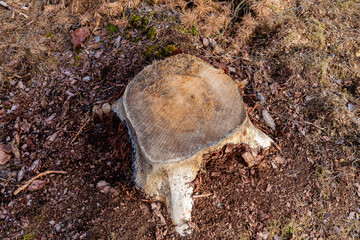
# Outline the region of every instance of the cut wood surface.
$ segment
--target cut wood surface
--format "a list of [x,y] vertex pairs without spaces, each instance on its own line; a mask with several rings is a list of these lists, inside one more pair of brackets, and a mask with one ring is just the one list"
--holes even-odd
[[196,57],[184,54],[175,56],[162,61],[153,63],[137,75],[128,86],[124,96],[124,107],[128,121],[136,133],[138,143],[148,157],[153,162],[175,162],[190,157],[203,148],[218,144],[222,140],[233,133],[245,119],[246,113],[242,99],[233,80],[221,70],[215,68]]

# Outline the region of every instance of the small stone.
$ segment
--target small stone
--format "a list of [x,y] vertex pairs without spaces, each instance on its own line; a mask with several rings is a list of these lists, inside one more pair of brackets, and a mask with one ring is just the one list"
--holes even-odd
[[257,233],[258,239],[263,239],[264,240],[268,239],[268,238],[270,234],[269,232],[265,231],[263,232],[259,232]]
[[209,45],[209,40],[207,38],[203,38],[202,40],[202,44],[203,42],[204,47],[208,47]]
[[214,39],[210,38],[209,39],[209,43],[212,48],[215,48],[217,45],[217,43]]
[[273,239],[276,240],[282,240],[282,238],[280,236],[276,235],[274,235]]
[[83,81],[87,81],[86,82],[90,80],[90,76],[85,76],[83,79]]
[[101,37],[99,36],[95,36],[94,39],[94,40],[95,43],[99,42]]
[[230,73],[231,72],[232,73],[236,71],[237,70],[233,67],[228,67]]
[[278,168],[276,164],[273,162],[271,162],[271,165],[273,169],[277,169]]
[[54,222],[56,221],[53,220],[49,221],[49,223],[50,225],[54,225],[56,223]]
[[274,163],[280,164],[284,164],[285,163],[285,159],[279,156],[278,156],[276,157],[275,157],[274,161],[276,162]]
[[265,102],[265,98],[263,94],[259,92],[256,92],[256,96],[258,100],[262,103]]
[[61,132],[59,131],[58,131],[54,133],[47,138],[50,142],[53,142],[59,134]]
[[348,218],[349,220],[353,220],[355,216],[355,212],[350,212]]
[[61,227],[58,223],[55,227],[56,231],[60,231],[61,229]]
[[350,112],[354,110],[355,108],[355,106],[353,104],[349,103],[348,105],[348,109]]
[[114,44],[116,48],[119,48],[121,45],[121,36],[118,36],[115,41]]
[[102,108],[101,108],[104,114],[106,114],[110,113],[112,109],[111,110],[111,105],[108,103],[104,103],[106,104],[103,104]]
[[101,192],[105,194],[109,193],[110,191],[110,184],[105,181],[102,180],[98,182],[96,186],[97,189]]
[[270,87],[271,93],[271,94],[275,95],[277,92],[277,83],[273,83],[268,87]]
[[21,80],[20,82],[19,80],[18,85],[18,86],[20,89],[24,89],[24,85]]
[[36,160],[35,160],[29,168],[28,170],[31,172],[34,172],[38,170],[40,166],[40,160],[38,159]]
[[26,172],[26,168],[24,165],[18,173],[17,176],[17,181],[21,181],[23,178]]

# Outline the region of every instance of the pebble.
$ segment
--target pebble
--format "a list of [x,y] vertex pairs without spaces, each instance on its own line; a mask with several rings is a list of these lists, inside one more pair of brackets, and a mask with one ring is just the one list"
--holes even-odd
[[209,45],[209,40],[207,38],[203,38],[202,40],[202,44],[203,42],[204,47],[208,47]]
[[236,71],[237,70],[233,67],[228,67],[230,73],[231,72],[232,73]]
[[55,227],[56,231],[60,231],[61,229],[61,227],[58,223]]
[[111,105],[108,103],[104,103],[106,104],[103,104],[102,108],[101,108],[104,114],[107,114],[111,112]]
[[99,36],[95,36],[94,39],[94,40],[95,43],[99,42],[101,37]]
[[355,106],[353,104],[349,103],[348,105],[348,109],[350,112],[354,110],[355,108]]
[[18,173],[17,176],[17,181],[21,181],[23,178],[26,172],[26,168],[24,165]]
[[209,43],[212,48],[215,48],[217,45],[217,43],[214,39],[210,38],[209,39]]
[[276,235],[274,235],[273,239],[276,240],[282,240],[282,238],[280,236]]
[[40,160],[38,159],[36,160],[35,160],[29,168],[28,170],[32,172],[33,172],[38,170],[40,166]]
[[56,223],[54,222],[56,221],[53,220],[49,221],[49,223],[50,225],[54,225]]
[[98,182],[96,186],[97,189],[101,192],[105,194],[109,193],[110,189],[110,184],[103,180],[102,180]]
[[265,98],[262,93],[258,92],[256,92],[256,95],[257,99],[261,102],[265,102]]
[[349,220],[353,220],[355,216],[355,212],[350,212],[348,218]]

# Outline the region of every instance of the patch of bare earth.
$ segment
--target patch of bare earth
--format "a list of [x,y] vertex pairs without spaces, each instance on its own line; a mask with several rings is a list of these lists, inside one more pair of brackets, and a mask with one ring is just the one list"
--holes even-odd
[[[360,142],[359,113],[360,82],[359,4],[355,1],[334,1],[286,3],[280,4],[276,1],[239,1],[227,2],[205,1],[190,3],[186,1],[155,1],[150,4],[134,1],[105,2],[85,1],[9,1],[11,8],[0,6],[0,148],[0,236],[4,239],[181,239],[174,229],[164,204],[147,199],[133,183],[133,150],[126,128],[114,114],[101,107],[121,96],[128,82],[140,71],[154,60],[183,52],[196,55],[228,73],[237,84],[247,106],[251,120],[275,140],[282,150],[272,148],[259,164],[252,166],[243,157],[239,146],[229,145],[205,156],[201,171],[194,182],[193,239],[358,239],[360,222],[359,147]],[[88,28],[90,34],[78,49],[73,48],[70,31],[82,26]],[[15,195],[15,191],[29,180],[49,170],[67,172],[49,174],[39,177],[34,184]]]

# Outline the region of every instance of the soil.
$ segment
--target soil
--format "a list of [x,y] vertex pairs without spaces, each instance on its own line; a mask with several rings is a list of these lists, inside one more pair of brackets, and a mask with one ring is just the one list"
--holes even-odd
[[[94,107],[109,103],[120,97],[129,81],[146,66],[152,62],[182,52],[195,55],[228,73],[238,85],[252,122],[275,140],[278,146],[270,149],[259,164],[250,167],[241,155],[238,145],[230,145],[204,156],[201,171],[193,183],[195,190],[191,225],[195,230],[190,239],[360,239],[359,130],[359,76],[355,69],[353,75],[346,71],[339,87],[332,89],[333,83],[327,87],[319,80],[317,68],[310,69],[297,58],[288,58],[287,48],[281,45],[285,32],[293,27],[291,20],[287,20],[271,29],[259,27],[237,55],[232,55],[227,51],[232,34],[226,32],[217,40],[219,46],[209,45],[200,34],[182,31],[179,21],[179,9],[171,9],[160,4],[148,5],[124,11],[122,16],[95,16],[96,4],[89,0],[88,13],[85,4],[74,10],[77,1],[7,1],[15,10],[0,6],[0,91],[0,140],[3,150],[11,146],[10,161],[0,165],[0,237],[6,239],[182,239],[175,231],[165,205],[147,198],[133,183],[133,148],[125,126],[113,112],[94,111]],[[70,31],[84,25],[91,30],[89,35],[78,50],[73,48]],[[25,188],[16,195],[16,190],[34,177],[49,170],[67,172],[48,174],[39,178],[44,183],[31,191]],[[150,25],[142,29],[131,21],[138,14],[144,19],[154,11]],[[301,50],[291,49],[293,56],[299,53],[316,60],[320,55],[312,56],[310,46]],[[261,114],[265,110],[270,113],[277,128],[273,131]],[[304,8],[304,14],[312,14],[310,8]],[[156,37],[152,35],[152,25],[157,29]],[[341,54],[337,53],[339,63],[345,58]],[[16,11],[26,12],[27,18]]]

